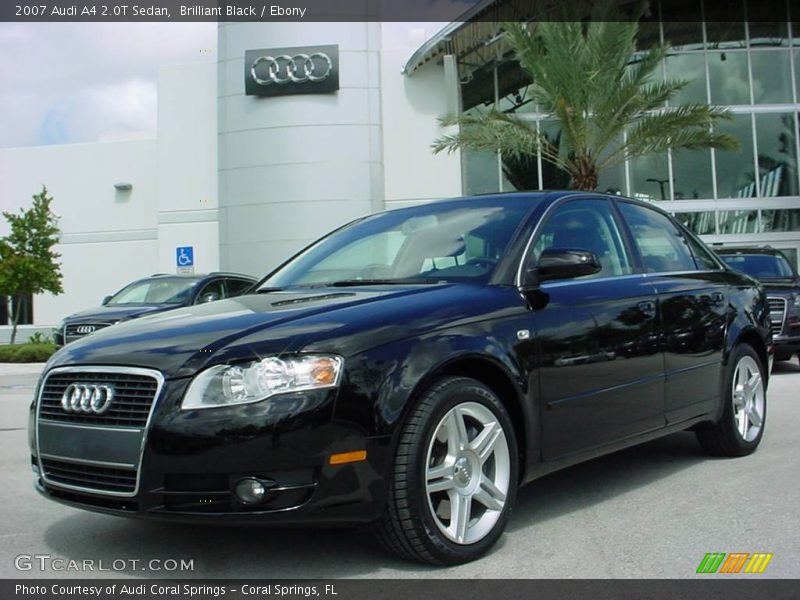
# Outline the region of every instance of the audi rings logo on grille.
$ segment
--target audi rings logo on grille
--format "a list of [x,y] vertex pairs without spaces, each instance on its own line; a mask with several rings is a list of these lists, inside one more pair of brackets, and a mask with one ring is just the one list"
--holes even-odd
[[338,72],[338,46],[279,48],[259,50],[247,50],[245,56],[245,90],[247,95],[271,96],[280,95],[314,93],[326,93],[335,91],[339,89]]
[[[333,69],[333,65],[329,56],[323,53],[318,52],[311,54],[281,55],[276,57],[268,56],[261,56],[255,59],[251,67],[251,74],[254,81],[260,85],[266,85],[275,84],[282,85],[290,83],[321,82],[329,77]],[[259,76],[259,67],[262,63],[266,70],[266,79]]]
[[92,325],[81,325],[76,328],[76,333],[84,335],[92,333],[97,329],[96,326]]
[[102,414],[108,410],[114,397],[114,390],[113,386],[104,384],[70,384],[65,390],[62,396],[61,405],[66,412],[90,414]]

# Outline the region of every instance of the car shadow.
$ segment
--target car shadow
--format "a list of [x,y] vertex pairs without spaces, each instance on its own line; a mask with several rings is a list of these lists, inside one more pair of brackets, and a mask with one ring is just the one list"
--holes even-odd
[[794,356],[790,361],[775,361],[770,375],[775,375],[796,374],[800,369],[800,361]]
[[508,526],[508,531],[517,531],[535,526],[539,522],[561,517],[572,512],[582,510],[656,481],[667,478],[677,472],[708,460],[715,460],[703,452],[693,433],[689,432],[679,432],[650,442],[617,452],[558,471],[525,485],[519,490],[513,517]]
[[[45,538],[49,549],[60,557],[79,561],[102,558],[106,566],[116,559],[138,559],[141,563],[120,569],[119,574],[135,577],[270,578],[330,578],[363,577],[385,570],[414,571],[423,576],[448,576],[449,570],[402,561],[383,551],[366,529],[338,528],[309,529],[303,528],[241,527],[161,523],[126,519],[77,511],[71,516],[57,521],[46,530]],[[554,473],[521,488],[508,530],[513,532],[536,527],[538,523],[598,504],[708,459],[703,453],[691,433],[679,433]],[[151,559],[194,559],[194,571],[149,571],[143,563]],[[502,537],[491,553],[502,552]]]

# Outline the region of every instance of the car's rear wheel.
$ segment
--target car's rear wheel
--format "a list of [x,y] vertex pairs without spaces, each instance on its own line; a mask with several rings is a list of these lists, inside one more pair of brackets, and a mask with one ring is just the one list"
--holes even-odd
[[718,456],[742,456],[752,453],[758,446],[763,435],[766,416],[766,385],[763,365],[753,348],[747,344],[740,344],[732,352],[723,377],[721,395],[724,402],[722,416],[718,422],[696,431],[699,442],[708,453]]
[[384,546],[403,557],[433,564],[459,564],[478,558],[492,546],[502,533],[516,496],[518,463],[515,436],[507,411],[494,392],[478,381],[461,377],[449,377],[437,381],[427,389],[412,410],[402,430],[393,466],[385,513],[377,528],[377,534]]

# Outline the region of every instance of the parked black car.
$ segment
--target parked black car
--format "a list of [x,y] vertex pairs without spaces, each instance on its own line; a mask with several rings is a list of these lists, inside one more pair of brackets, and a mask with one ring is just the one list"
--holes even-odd
[[74,506],[116,515],[189,522],[268,524],[372,523],[382,544],[404,557],[439,564],[461,563],[480,556],[501,536],[520,484],[571,464],[691,427],[707,452],[737,457],[754,451],[764,434],[770,313],[763,290],[750,278],[728,268],[695,237],[658,208],[634,200],[588,193],[545,192],[491,195],[445,201],[368,216],[327,235],[280,266],[245,296],[127,322],[62,348],[46,366],[31,408],[30,441],[36,488],[46,497]]
[[714,249],[728,266],[745,273],[760,281],[765,288],[770,309],[771,327],[773,337],[774,359],[779,362],[789,360],[796,354],[800,363],[800,279],[796,270],[787,257],[778,249],[767,247],[715,247]]
[[101,305],[67,316],[54,333],[55,343],[60,346],[117,323],[146,315],[201,303],[237,296],[251,288],[258,281],[251,276],[234,273],[224,273],[217,272],[209,274],[175,275],[158,274],[135,281],[113,295],[104,298]]

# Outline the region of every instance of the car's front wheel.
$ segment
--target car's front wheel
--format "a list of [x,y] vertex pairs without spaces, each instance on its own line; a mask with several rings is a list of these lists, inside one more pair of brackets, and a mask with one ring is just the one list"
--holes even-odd
[[708,453],[718,456],[742,456],[752,453],[758,446],[763,435],[766,416],[766,382],[764,374],[764,367],[754,349],[747,344],[740,344],[732,352],[723,377],[721,394],[724,405],[721,419],[715,424],[696,430],[699,442]]
[[387,507],[376,532],[385,547],[405,558],[435,564],[459,564],[478,558],[494,544],[502,532],[516,496],[518,463],[515,436],[507,411],[494,392],[478,381],[461,377],[439,379],[427,389],[414,407],[401,432],[389,485]]

